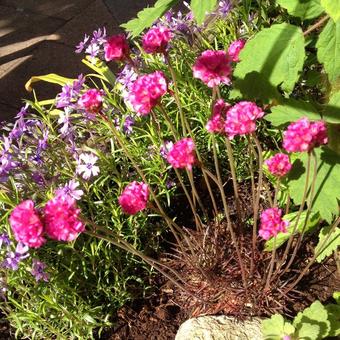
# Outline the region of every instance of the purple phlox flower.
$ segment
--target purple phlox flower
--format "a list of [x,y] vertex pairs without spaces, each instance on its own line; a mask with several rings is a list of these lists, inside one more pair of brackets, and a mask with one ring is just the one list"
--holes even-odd
[[76,93],[76,95],[79,95],[79,93],[81,90],[85,82],[85,76],[84,78],[83,74],[80,74],[77,79],[73,83],[73,97]]
[[56,106],[57,108],[61,108],[69,106],[71,103],[73,93],[72,88],[72,86],[68,84],[67,84],[62,87],[62,92],[59,93],[56,98]]
[[106,41],[106,36],[107,36],[106,32],[106,28],[104,26],[103,28],[99,28],[93,32],[92,38],[91,40],[91,44],[97,44],[101,45],[105,43]]
[[165,160],[167,157],[168,152],[172,149],[173,145],[174,144],[170,141],[165,141],[161,147],[160,150],[160,154]]
[[134,82],[138,77],[138,74],[136,73],[131,65],[127,64],[128,65],[125,65],[121,72],[117,75],[117,81],[121,84],[126,88],[129,89]]
[[12,144],[12,139],[8,137],[5,136],[1,139],[3,139],[2,146],[2,154],[6,154],[10,149]]
[[70,118],[70,111],[68,110],[63,111],[65,112],[60,112],[58,122],[60,124],[62,124],[62,126],[59,130],[59,131],[63,137],[64,136],[68,135],[71,129]]
[[12,156],[11,154],[7,153],[5,154],[3,154],[0,158],[0,176],[5,173],[8,174],[11,170],[16,168],[18,164],[16,163],[18,162],[13,161]]
[[37,282],[41,280],[48,282],[50,275],[44,271],[47,266],[46,264],[37,259],[33,258],[32,261],[32,266],[31,273],[35,278]]
[[99,45],[95,43],[91,43],[87,48],[85,51],[86,53],[90,55],[91,58],[95,58],[99,54],[100,50],[100,46]]
[[38,152],[43,151],[41,150],[46,150],[48,146],[48,143],[47,143],[49,135],[49,131],[46,129],[45,131],[44,129],[42,136],[44,138],[40,139],[39,138],[38,145]]
[[134,118],[133,117],[128,115],[128,117],[127,115],[124,121],[123,128],[124,133],[128,135],[132,133],[132,128],[135,122]]
[[23,244],[19,242],[16,247],[16,248],[15,252],[11,251],[7,253],[7,256],[1,265],[4,269],[5,268],[13,270],[17,270],[20,262],[28,257],[29,257],[29,247],[24,245]]
[[10,139],[15,140],[21,137],[23,133],[23,131],[21,129],[14,127],[13,128],[9,134],[9,138],[12,138]]
[[73,179],[72,179],[63,187],[57,190],[56,193],[57,195],[61,194],[62,195],[68,195],[72,197],[73,199],[78,200],[82,197],[84,193],[83,190],[79,189],[76,189],[80,186],[79,182]]
[[45,186],[45,180],[43,176],[40,172],[36,171],[32,173],[32,178],[34,182],[40,186]]
[[11,243],[11,242],[7,233],[4,233],[0,234],[0,247],[1,249],[4,244],[7,248]]
[[166,186],[168,190],[169,189],[175,186],[176,186],[176,182],[170,179],[169,178],[166,182]]
[[218,11],[218,15],[219,14],[224,17],[225,16],[230,12],[232,8],[232,4],[230,0],[225,0],[223,1],[219,1]]
[[85,34],[83,41],[79,42],[79,43],[76,47],[76,48],[75,52],[77,53],[81,53],[84,49],[86,46],[87,42],[88,42],[90,37],[89,36]]
[[282,337],[282,340],[291,340],[291,336],[287,335],[286,335]]
[[28,112],[27,111],[29,107],[29,104],[26,104],[26,105],[22,107],[15,117],[17,119],[24,118],[27,114]]
[[99,167],[94,164],[98,161],[98,157],[93,154],[89,153],[84,153],[79,156],[79,159],[78,164],[76,168],[76,173],[80,175],[86,180],[90,178],[92,176],[96,176],[98,175],[100,171]]
[[167,11],[164,15],[165,20],[169,22],[172,20],[174,13],[172,10],[168,10],[170,11]]

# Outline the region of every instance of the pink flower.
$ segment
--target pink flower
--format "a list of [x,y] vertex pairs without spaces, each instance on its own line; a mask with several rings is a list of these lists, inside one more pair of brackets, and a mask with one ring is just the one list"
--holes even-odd
[[256,130],[256,120],[263,117],[264,113],[261,108],[256,105],[255,103],[247,101],[241,101],[233,106],[229,109],[226,116],[225,131],[227,134],[229,139],[233,139],[234,135],[239,135],[250,134]]
[[133,107],[134,107],[135,111],[143,115],[145,115],[149,113],[153,107],[157,105],[160,99],[167,91],[167,83],[163,73],[161,71],[157,71],[150,74],[145,75],[141,76],[132,84],[128,98]]
[[275,236],[280,232],[287,232],[286,228],[289,226],[289,222],[284,220],[283,221],[281,217],[282,215],[282,210],[278,208],[268,208],[262,212],[260,217],[261,221],[260,229],[259,230],[259,234],[263,239],[268,240],[270,237]]
[[195,144],[191,138],[183,138],[174,144],[167,154],[167,161],[175,168],[188,168],[188,170],[192,170],[192,165],[196,162],[195,153]]
[[17,205],[12,212],[9,219],[10,224],[14,234],[15,239],[20,242],[27,246],[32,248],[36,248],[40,247],[45,243],[45,239],[42,237],[43,231],[43,225],[39,216],[34,207],[34,202],[31,200],[26,200]]
[[91,113],[97,113],[101,110],[103,101],[103,92],[102,90],[94,89],[89,89],[84,93],[78,101],[78,105],[82,108],[85,109],[86,112]]
[[124,34],[117,34],[119,35],[115,35],[108,38],[107,41],[104,46],[105,58],[106,61],[109,61],[114,60],[119,61],[124,59],[128,56],[129,52],[129,47],[126,38]]
[[318,121],[313,123],[309,121],[307,117],[303,117],[297,121],[290,124],[287,129],[284,133],[283,146],[287,152],[298,152],[311,151],[315,147],[319,146],[323,144],[327,144],[328,140],[326,126],[324,121]]
[[159,27],[151,28],[143,37],[142,41],[143,49],[144,49],[146,53],[161,53],[165,52],[165,50],[169,41],[171,40],[172,36],[171,31],[166,27],[163,26]]
[[54,198],[47,202],[44,209],[45,217],[45,230],[48,236],[52,239],[62,241],[71,241],[75,239],[79,234],[85,230],[85,226],[79,218],[80,209],[76,208],[76,200],[69,195],[64,195],[60,194],[55,196]]
[[226,52],[221,50],[217,51],[211,50],[207,50],[202,53],[200,57],[198,57],[193,67],[193,73],[194,77],[202,80],[206,84],[210,87],[218,86],[222,83],[226,84],[230,84],[230,78],[232,71],[231,65],[231,61]]
[[281,153],[277,153],[276,155],[266,160],[265,163],[268,166],[269,170],[273,175],[281,177],[286,175],[290,170],[292,166],[292,165],[289,159],[288,155]]
[[128,214],[133,215],[142,210],[146,208],[149,197],[149,189],[146,183],[133,181],[125,187],[124,191],[123,191],[118,200],[121,207],[124,212]]
[[213,108],[213,113],[211,117],[208,121],[206,125],[206,129],[211,133],[220,133],[224,131],[225,120],[225,116],[227,111],[230,106],[229,104],[225,102],[221,99],[219,99],[215,104]]
[[237,40],[232,43],[231,44],[228,49],[228,54],[230,58],[233,62],[238,62],[239,60],[239,54],[243,48],[245,44],[245,41],[241,39],[240,39],[238,40]]

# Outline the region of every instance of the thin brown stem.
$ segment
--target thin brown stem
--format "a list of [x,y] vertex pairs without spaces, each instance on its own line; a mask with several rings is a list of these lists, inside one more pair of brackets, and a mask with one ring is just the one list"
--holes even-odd
[[318,21],[310,27],[304,32],[303,33],[304,36],[308,35],[310,33],[319,27],[323,25],[323,23],[329,19],[330,18],[329,15],[327,15],[323,17]]
[[265,291],[269,289],[270,284],[274,267],[276,254],[276,237],[275,235],[273,246],[271,259],[269,267],[269,271],[268,273],[266,282],[265,287]]

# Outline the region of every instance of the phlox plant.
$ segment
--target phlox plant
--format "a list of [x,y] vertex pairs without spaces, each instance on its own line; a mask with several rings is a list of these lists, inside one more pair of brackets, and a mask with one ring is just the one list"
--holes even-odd
[[[140,39],[130,40],[123,34],[109,36],[105,29],[99,29],[79,43],[75,51],[86,55],[82,61],[96,73],[71,79],[50,75],[33,78],[58,83],[63,87],[54,100],[29,102],[20,112],[13,126],[7,126],[1,140],[1,188],[3,251],[4,310],[19,332],[33,337],[56,332],[59,336],[85,338],[93,335],[92,329],[109,325],[110,308],[116,309],[132,297],[128,292],[134,289],[145,293],[148,287],[143,281],[155,268],[195,305],[196,314],[226,312],[235,315],[267,315],[275,311],[286,312],[312,268],[330,256],[339,244],[339,161],[333,131],[339,120],[339,97],[335,92],[339,68],[330,70],[329,61],[323,56],[324,36],[338,22],[326,5],[298,26],[285,21],[295,21],[278,5],[273,6],[276,16],[269,18],[261,6],[251,7],[246,0],[243,7],[227,8],[225,1],[216,7],[203,26],[198,26],[192,16],[198,11],[194,1],[188,14],[168,13],[153,24]],[[318,61],[312,66],[327,78],[327,86],[315,86],[320,98],[330,96],[328,103],[306,98],[298,99],[306,84],[307,75],[304,69],[306,40],[310,37],[312,46],[318,46]],[[313,237],[317,231],[320,235],[316,247]],[[170,250],[170,255],[160,255],[163,248]],[[325,24],[325,33],[315,34]],[[314,22],[325,10],[328,14]],[[287,6],[288,14],[298,16]],[[296,61],[293,68],[289,63],[292,58]],[[30,80],[26,85],[29,90],[33,84]],[[113,63],[119,71],[113,74]],[[27,317],[32,308],[32,318]]]

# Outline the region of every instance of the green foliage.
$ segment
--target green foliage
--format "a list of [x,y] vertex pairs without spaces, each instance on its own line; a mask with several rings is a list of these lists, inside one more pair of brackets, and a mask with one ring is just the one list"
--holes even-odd
[[340,19],[340,0],[320,0],[321,2],[321,4],[329,16],[335,21],[338,21],[336,20]]
[[50,83],[57,84],[62,86],[68,83],[70,84],[71,83],[75,80],[74,79],[68,78],[55,74],[52,73],[50,74],[39,76],[33,76],[29,79],[25,85],[26,90],[31,92],[33,90],[32,88],[32,84],[37,82],[42,81]]
[[216,6],[217,2],[217,0],[207,0],[203,1],[199,0],[191,0],[190,6],[194,16],[198,24],[199,25],[200,25],[204,22],[206,15],[207,14],[211,12]]
[[144,29],[149,27],[159,18],[167,11],[179,1],[177,0],[157,0],[153,7],[146,8],[141,11],[137,13],[137,18],[131,20],[126,23],[120,26],[124,28],[130,33],[132,37],[137,37]]
[[335,81],[340,75],[340,20],[334,22],[331,18],[324,28],[319,36],[316,46],[318,50],[317,53],[318,60],[323,64],[326,71],[331,82]]
[[288,13],[293,16],[299,17],[303,20],[310,19],[317,17],[322,14],[324,10],[320,3],[320,0],[309,0],[305,1],[297,0],[276,0],[277,3],[282,7],[286,9],[287,9]]
[[[315,149],[315,152],[317,160],[317,174],[314,185],[315,189],[314,191],[315,195],[311,207],[312,211],[320,213],[321,218],[325,219],[329,223],[331,223],[334,215],[335,217],[338,213],[338,199],[340,199],[340,178],[338,175],[340,172],[340,160],[338,154],[326,147],[324,147]],[[288,185],[291,196],[295,203],[296,204],[300,204],[302,199],[305,183],[307,164],[307,153],[303,153],[298,160],[294,162],[292,170],[288,175]],[[313,166],[310,178],[313,178]],[[311,186],[311,179],[309,182],[309,189]]]
[[280,314],[276,314],[267,319],[262,322],[262,333],[265,340],[282,340],[284,336],[290,336],[292,340],[306,339],[311,340],[320,340],[330,336],[336,336],[340,334],[339,321],[340,304],[334,304],[322,305],[319,301],[315,301],[312,305],[303,311],[298,313],[294,319],[292,324],[285,320]]
[[340,245],[340,227],[336,227],[331,233],[332,227],[333,226],[328,226],[322,228],[319,234],[319,241],[317,245],[314,250],[316,254],[318,254],[316,261],[320,263],[327,257],[331,255],[334,251],[338,251],[337,250]]
[[[250,40],[249,40],[240,54],[241,61],[237,65],[234,72],[234,76],[239,79],[244,79],[246,75],[254,71],[260,73],[269,85],[275,88],[279,85],[285,92],[290,93],[293,89],[299,77],[299,74],[302,70],[305,55],[304,44],[304,39],[301,28],[286,23],[272,25],[270,28],[263,29]],[[253,83],[253,87],[257,87],[257,83]],[[260,82],[259,86],[264,85]]]
[[[297,212],[293,212],[283,216],[283,219],[290,222],[289,226],[286,233],[280,232],[276,237],[275,242],[273,237],[265,242],[265,251],[271,251],[274,246],[274,241],[275,243],[275,248],[278,248],[287,241],[292,234],[295,226],[297,216]],[[307,215],[307,211],[303,211],[299,219],[296,229],[295,233],[303,232],[301,231],[304,230],[305,234],[314,230],[316,226],[318,226],[320,219],[319,213],[312,213],[309,217],[307,221],[306,219]]]

